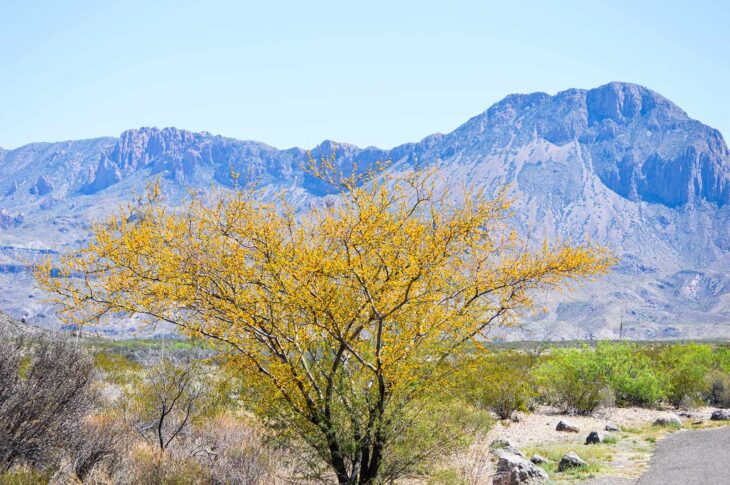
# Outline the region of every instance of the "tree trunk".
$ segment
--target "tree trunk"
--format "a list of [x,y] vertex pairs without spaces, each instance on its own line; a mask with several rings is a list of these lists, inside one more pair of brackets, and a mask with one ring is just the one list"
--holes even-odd
[[336,474],[339,485],[353,485],[352,479],[348,473],[347,468],[338,443],[332,431],[326,432],[326,436],[330,455],[330,462]]
[[371,485],[377,477],[382,463],[382,449],[383,449],[381,436],[377,436],[381,433],[377,433],[375,439],[367,466],[363,463],[358,485]]

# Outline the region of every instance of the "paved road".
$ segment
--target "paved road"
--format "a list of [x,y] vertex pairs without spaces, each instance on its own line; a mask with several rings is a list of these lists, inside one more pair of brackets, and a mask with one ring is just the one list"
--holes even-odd
[[674,433],[659,441],[655,452],[650,461],[648,471],[638,480],[637,485],[725,485],[730,484],[730,427],[725,427],[710,430],[690,431]]

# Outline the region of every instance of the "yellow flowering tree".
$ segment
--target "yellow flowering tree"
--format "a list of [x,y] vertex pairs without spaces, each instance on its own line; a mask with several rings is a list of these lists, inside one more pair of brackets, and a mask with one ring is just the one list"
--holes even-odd
[[348,177],[337,175],[331,159],[310,163],[313,174],[338,187],[341,195],[335,202],[298,213],[281,198],[274,203],[263,202],[257,190],[239,190],[206,199],[194,197],[184,209],[173,210],[160,203],[156,186],[145,203],[130,207],[96,228],[90,244],[54,263],[49,261],[35,271],[39,283],[58,297],[62,315],[71,322],[84,323],[124,314],[148,315],[150,321],[172,322],[186,334],[204,337],[223,352],[225,362],[258,392],[257,409],[272,422],[284,422],[342,484],[370,484],[387,473],[388,452],[401,434],[408,406],[435,388],[449,373],[448,359],[493,326],[511,324],[519,314],[531,310],[533,290],[563,287],[567,281],[602,274],[612,261],[602,248],[558,244],[531,251],[509,226],[510,204],[504,195],[489,198],[481,191],[467,188],[460,194],[443,191],[433,173],[418,171],[398,176],[382,170]]

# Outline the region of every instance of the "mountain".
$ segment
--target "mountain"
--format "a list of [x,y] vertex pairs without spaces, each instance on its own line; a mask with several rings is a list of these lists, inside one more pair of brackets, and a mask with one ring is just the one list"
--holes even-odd
[[[549,312],[531,317],[524,326],[497,336],[509,338],[689,338],[730,336],[730,153],[720,133],[696,120],[658,93],[631,83],[611,83],[591,90],[569,89],[553,96],[543,93],[510,95],[448,134],[436,134],[386,151],[326,141],[311,150],[313,157],[335,153],[342,169],[365,168],[380,160],[392,160],[392,171],[434,164],[447,183],[475,182],[493,191],[507,184],[516,202],[516,225],[531,239],[591,240],[608,246],[621,260],[612,275],[579,288],[572,294],[544,297]],[[205,192],[214,186],[229,187],[254,181],[270,191],[286,188],[295,204],[306,205],[337,194],[301,170],[308,153],[300,148],[280,150],[264,144],[169,128],[144,128],[126,131],[117,138],[33,144],[0,153],[0,283],[5,289],[0,308],[32,322],[54,325],[53,317],[24,268],[38,256],[78,245],[88,236],[90,224],[141,192],[150,181],[160,178],[167,202],[174,205],[183,201],[191,189]]]

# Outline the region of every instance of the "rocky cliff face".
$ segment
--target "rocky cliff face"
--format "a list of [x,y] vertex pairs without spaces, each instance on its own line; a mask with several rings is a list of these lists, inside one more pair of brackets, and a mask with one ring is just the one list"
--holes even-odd
[[[621,320],[628,332],[641,337],[730,335],[730,153],[720,133],[691,118],[669,100],[646,88],[628,83],[612,83],[590,90],[571,89],[552,96],[544,93],[510,95],[448,134],[438,134],[388,150],[363,148],[326,141],[310,150],[314,157],[335,153],[344,171],[368,167],[377,161],[392,160],[394,171],[435,163],[447,183],[471,182],[493,189],[509,184],[518,203],[517,222],[527,236],[537,241],[544,237],[580,240],[587,238],[605,244],[623,259],[612,276],[579,291],[576,297],[545,301],[552,311],[511,334],[526,337],[614,337]],[[0,209],[25,217],[0,232],[0,243],[10,247],[0,257],[11,263],[23,252],[62,248],[79,243],[87,235],[89,224],[140,192],[150,180],[161,178],[167,200],[173,205],[183,200],[191,187],[202,192],[217,184],[227,188],[252,182],[272,190],[287,188],[294,202],[301,205],[335,193],[301,169],[308,155],[299,147],[281,151],[264,144],[175,129],[141,128],[124,132],[120,138],[32,145],[0,153]],[[17,308],[0,300],[0,307],[31,316],[47,311],[34,302]]]

